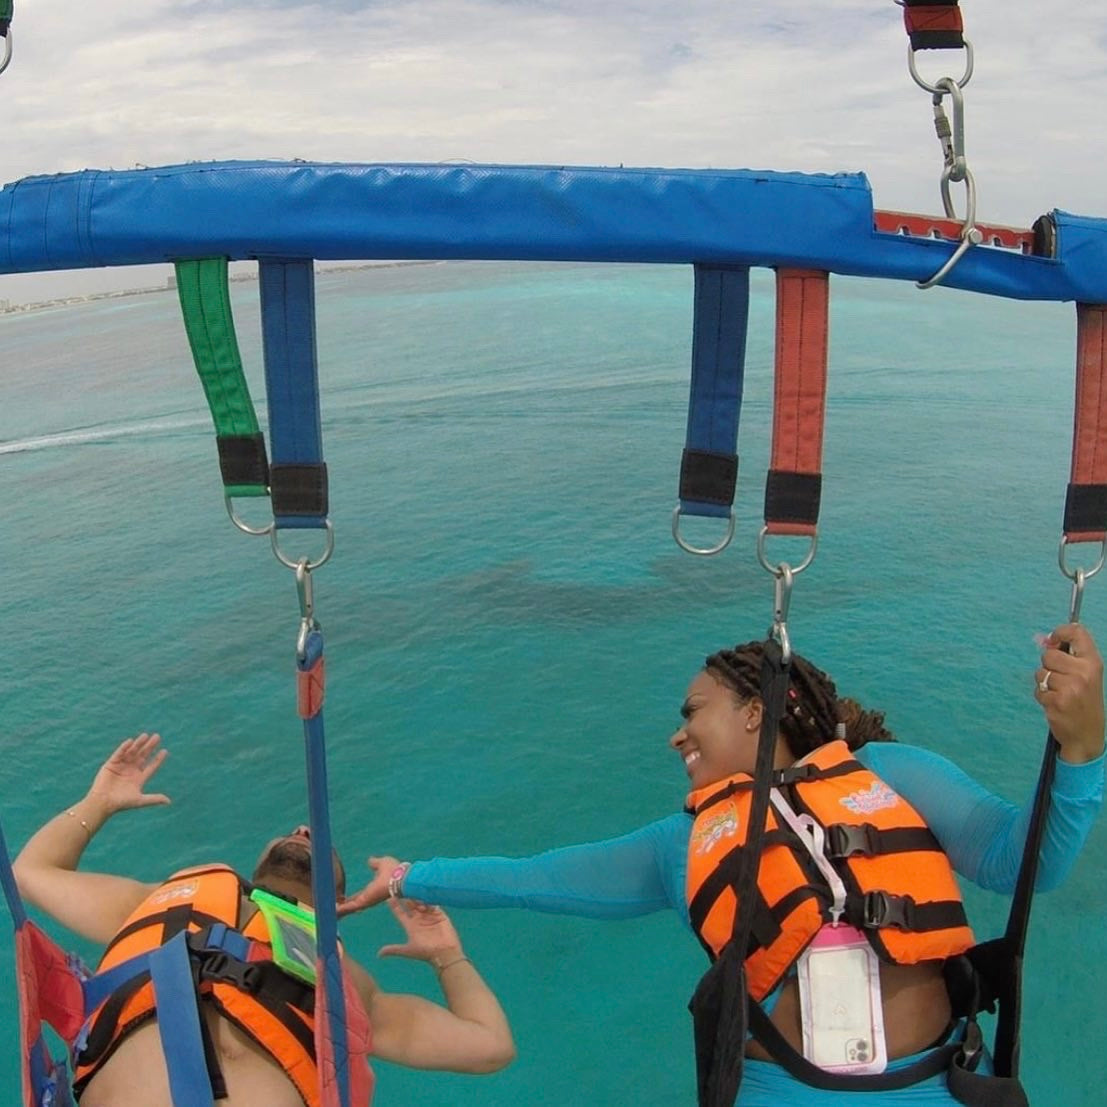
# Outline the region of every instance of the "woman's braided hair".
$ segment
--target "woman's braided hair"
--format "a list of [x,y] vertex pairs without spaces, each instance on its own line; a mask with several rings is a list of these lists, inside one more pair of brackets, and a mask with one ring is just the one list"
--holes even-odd
[[[884,726],[884,712],[866,711],[855,700],[838,697],[836,686],[828,675],[797,654],[792,654],[789,688],[780,729],[793,756],[798,759],[840,736],[839,727],[843,727],[845,739],[850,749],[856,749],[870,741],[895,741],[894,735]],[[715,653],[706,658],[705,668],[719,679],[744,702],[761,695],[760,676],[764,642],[754,641]]]

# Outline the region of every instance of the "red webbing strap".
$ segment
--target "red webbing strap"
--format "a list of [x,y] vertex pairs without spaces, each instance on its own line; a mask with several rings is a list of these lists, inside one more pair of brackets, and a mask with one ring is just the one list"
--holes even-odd
[[958,0],[904,0],[904,21],[912,50],[962,48],[964,44],[962,14],[958,6]]
[[325,697],[325,658],[320,656],[307,668],[299,669],[297,673],[297,712],[301,719],[311,719],[318,715],[323,705]]
[[1063,530],[1066,543],[1101,541],[1107,536],[1107,305],[1081,304],[1077,304],[1077,365],[1071,479],[1067,490]]
[[827,380],[829,295],[829,273],[816,270],[779,269],[777,273],[776,352],[772,449],[765,496],[765,525],[768,534],[811,536],[815,535],[821,494],[821,471]]

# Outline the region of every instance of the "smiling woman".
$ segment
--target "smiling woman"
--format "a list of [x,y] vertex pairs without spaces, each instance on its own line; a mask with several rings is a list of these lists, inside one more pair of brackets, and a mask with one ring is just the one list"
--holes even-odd
[[[992,795],[943,757],[895,742],[878,716],[841,697],[827,674],[794,655],[778,729],[768,731],[772,744],[772,803],[751,905],[751,940],[743,955],[754,1036],[745,1041],[745,1076],[736,1102],[742,1106],[781,1103],[828,1106],[857,1093],[866,1103],[973,1104],[1026,1102],[1011,1081],[992,1081],[975,1022],[981,998],[997,986],[972,960],[974,941],[954,872],[986,888],[1013,892],[1034,799],[1017,808]],[[370,857],[376,877],[341,908],[349,913],[400,895],[463,907],[513,907],[596,918],[627,918],[667,907],[677,912],[714,962],[704,981],[735,974],[733,942],[741,912],[738,891],[747,843],[752,844],[751,805],[758,740],[767,712],[759,675],[765,644],[753,642],[710,655],[689,687],[671,745],[682,758],[692,786],[683,810],[621,838],[556,849],[527,858],[441,858],[400,866],[393,857]],[[1049,690],[1034,693],[1061,747],[1040,863],[1040,887],[1062,881],[1083,844],[1102,801],[1104,777],[1103,665],[1086,629],[1066,624],[1045,641],[1042,664],[1054,677]],[[697,1054],[713,1056],[745,1022],[731,1026],[720,1003],[727,986],[721,981],[696,993]],[[701,1103],[730,1104],[735,1088],[717,1057],[701,1069]]]

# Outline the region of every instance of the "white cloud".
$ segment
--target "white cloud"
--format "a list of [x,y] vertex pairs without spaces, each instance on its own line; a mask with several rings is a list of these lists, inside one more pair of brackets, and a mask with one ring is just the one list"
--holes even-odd
[[[870,0],[751,0],[740,5],[714,0],[495,2],[488,0],[389,0],[383,3],[176,3],[160,0],[75,4],[70,0],[16,1],[13,66],[0,78],[6,120],[0,176],[217,159],[265,157],[357,161],[480,161],[777,168],[811,171],[866,170],[880,206],[937,212],[941,159],[927,95],[909,80],[900,9]],[[1053,206],[1094,214],[1107,210],[1107,193],[1098,177],[1107,143],[1098,115],[1107,93],[1105,30],[1095,8],[1055,0],[1044,32],[1040,4],[977,0],[964,13],[976,49],[977,71],[966,91],[966,147],[979,187],[981,220],[1025,225]],[[927,52],[918,63],[932,78],[962,67],[962,53]]]

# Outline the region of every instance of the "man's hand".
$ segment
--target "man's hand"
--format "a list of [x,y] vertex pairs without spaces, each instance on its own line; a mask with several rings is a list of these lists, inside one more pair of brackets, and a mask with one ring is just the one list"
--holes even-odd
[[368,857],[368,866],[375,874],[366,886],[353,895],[339,900],[337,904],[337,916],[342,917],[375,906],[389,897],[389,883],[393,874],[401,864],[395,857]]
[[441,969],[445,956],[462,958],[461,941],[450,919],[441,908],[413,900],[393,899],[387,902],[393,914],[405,932],[408,939],[406,943],[383,946],[378,952],[379,957],[396,956],[431,962]]
[[88,798],[96,803],[106,815],[129,809],[171,803],[166,794],[144,792],[145,785],[161,766],[168,754],[165,749],[157,750],[161,739],[158,734],[142,733],[136,737],[124,740],[99,769],[89,791]]

